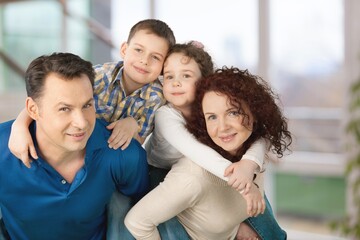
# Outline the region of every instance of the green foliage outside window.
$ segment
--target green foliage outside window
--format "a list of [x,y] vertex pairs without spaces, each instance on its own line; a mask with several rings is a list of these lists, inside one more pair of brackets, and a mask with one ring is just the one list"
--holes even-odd
[[350,119],[346,128],[346,132],[350,137],[351,141],[348,145],[348,149],[347,150],[353,154],[349,160],[346,167],[346,175],[348,179],[348,183],[350,187],[352,192],[352,196],[353,208],[354,208],[353,212],[348,213],[348,216],[342,221],[333,223],[332,226],[335,229],[339,229],[343,234],[347,236],[354,237],[354,239],[360,239],[360,79],[353,84],[352,83],[350,90],[351,94],[350,105],[349,103]]

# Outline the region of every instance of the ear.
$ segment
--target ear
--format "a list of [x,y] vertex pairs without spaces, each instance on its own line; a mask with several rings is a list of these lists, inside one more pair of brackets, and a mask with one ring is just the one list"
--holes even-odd
[[26,110],[28,114],[33,120],[37,120],[39,117],[39,107],[37,103],[30,97],[27,97],[26,100],[25,104],[26,106]]
[[126,54],[126,51],[128,46],[127,42],[123,42],[121,45],[120,52],[120,54],[121,56],[123,60]]

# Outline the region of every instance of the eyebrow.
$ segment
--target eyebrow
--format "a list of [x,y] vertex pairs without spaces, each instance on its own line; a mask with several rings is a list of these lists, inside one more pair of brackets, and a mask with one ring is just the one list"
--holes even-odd
[[203,114],[205,115],[209,115],[216,114],[211,112],[207,112]]
[[[194,75],[195,71],[191,70],[183,70],[180,72],[185,73],[193,73]],[[163,74],[169,73],[170,72],[174,72],[172,71],[164,71]]]
[[[64,102],[59,102],[59,103],[55,105],[57,106],[62,106],[60,105],[68,107],[72,107],[72,105],[70,104],[68,104]],[[95,98],[90,98],[90,99],[86,101],[83,105],[85,105],[95,100],[93,99]]]
[[[152,52],[153,54],[158,55],[163,58],[165,57],[160,53],[158,52]],[[138,43],[135,43],[133,44],[139,47],[145,48],[143,45]]]

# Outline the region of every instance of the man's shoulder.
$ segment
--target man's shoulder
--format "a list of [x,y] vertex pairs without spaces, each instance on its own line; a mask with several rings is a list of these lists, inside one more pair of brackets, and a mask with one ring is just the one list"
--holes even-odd
[[[8,121],[0,123],[0,141],[4,141],[4,139],[9,137],[11,130],[12,122],[13,124],[14,120],[9,120],[11,121]],[[1,145],[3,145],[2,143]]]
[[107,141],[107,137],[109,137],[111,133],[112,132],[105,127],[110,123],[108,123],[104,120],[102,119],[98,119],[97,117],[96,122],[96,123],[93,131],[91,137],[96,139],[97,140],[104,141],[105,138]]
[[12,156],[8,147],[8,143],[10,135],[12,123],[15,121],[13,120],[1,123],[0,124],[0,140],[1,144],[0,145],[0,149],[1,155],[0,160],[2,167],[4,167],[3,163],[11,164],[15,162],[17,161],[9,160],[8,156]]
[[101,119],[97,119],[95,127],[91,137],[91,141],[89,144],[93,147],[103,148],[104,152],[105,151],[113,152],[113,154],[131,154],[135,152],[143,152],[144,150],[140,144],[139,142],[134,139],[131,142],[128,147],[124,150],[119,149],[115,150],[108,147],[107,141],[111,134],[111,133],[112,132],[105,127],[109,124],[107,122]]

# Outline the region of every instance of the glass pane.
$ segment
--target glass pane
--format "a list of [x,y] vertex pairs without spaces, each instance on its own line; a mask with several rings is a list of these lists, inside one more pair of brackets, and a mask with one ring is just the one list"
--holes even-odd
[[119,50],[122,43],[127,40],[130,29],[135,24],[139,21],[150,17],[150,1],[146,0],[130,0],[132,1],[124,0],[112,0],[111,3],[111,29],[112,37],[115,43],[119,49],[115,49],[112,54],[113,59],[120,60],[120,55]]
[[196,1],[192,0],[173,1],[163,0],[155,0],[155,13],[156,17],[167,22],[174,32],[178,42],[182,43],[186,41],[195,40],[202,42],[213,57],[218,67],[225,65],[234,66],[256,70],[258,59],[258,28],[257,1],[249,0],[236,0],[212,1],[200,0]]
[[[63,18],[61,5],[55,1],[33,1],[29,2],[23,2],[11,3],[4,5],[2,13],[2,30],[3,34],[2,43],[2,49],[8,55],[24,70],[25,70],[31,60],[43,54],[49,54],[53,52],[66,51],[72,52],[85,58],[89,47],[88,41],[89,39],[89,32],[85,23],[81,20],[69,17],[67,19],[67,49],[63,49],[62,42],[62,36]],[[20,76],[5,64],[3,64],[2,73],[0,88],[1,91],[14,90],[24,90],[24,84],[23,77]],[[78,16],[87,16],[89,13],[89,4],[87,0],[68,0],[67,5],[69,12]]]
[[340,122],[342,113],[341,109],[344,105],[343,63],[344,59],[343,11],[342,0],[270,0],[270,40],[270,54],[271,58],[270,75],[272,83],[280,93],[282,101],[287,111],[287,115],[291,119],[290,124],[292,131],[296,136],[295,150],[327,152],[341,152],[340,138],[341,134]]

